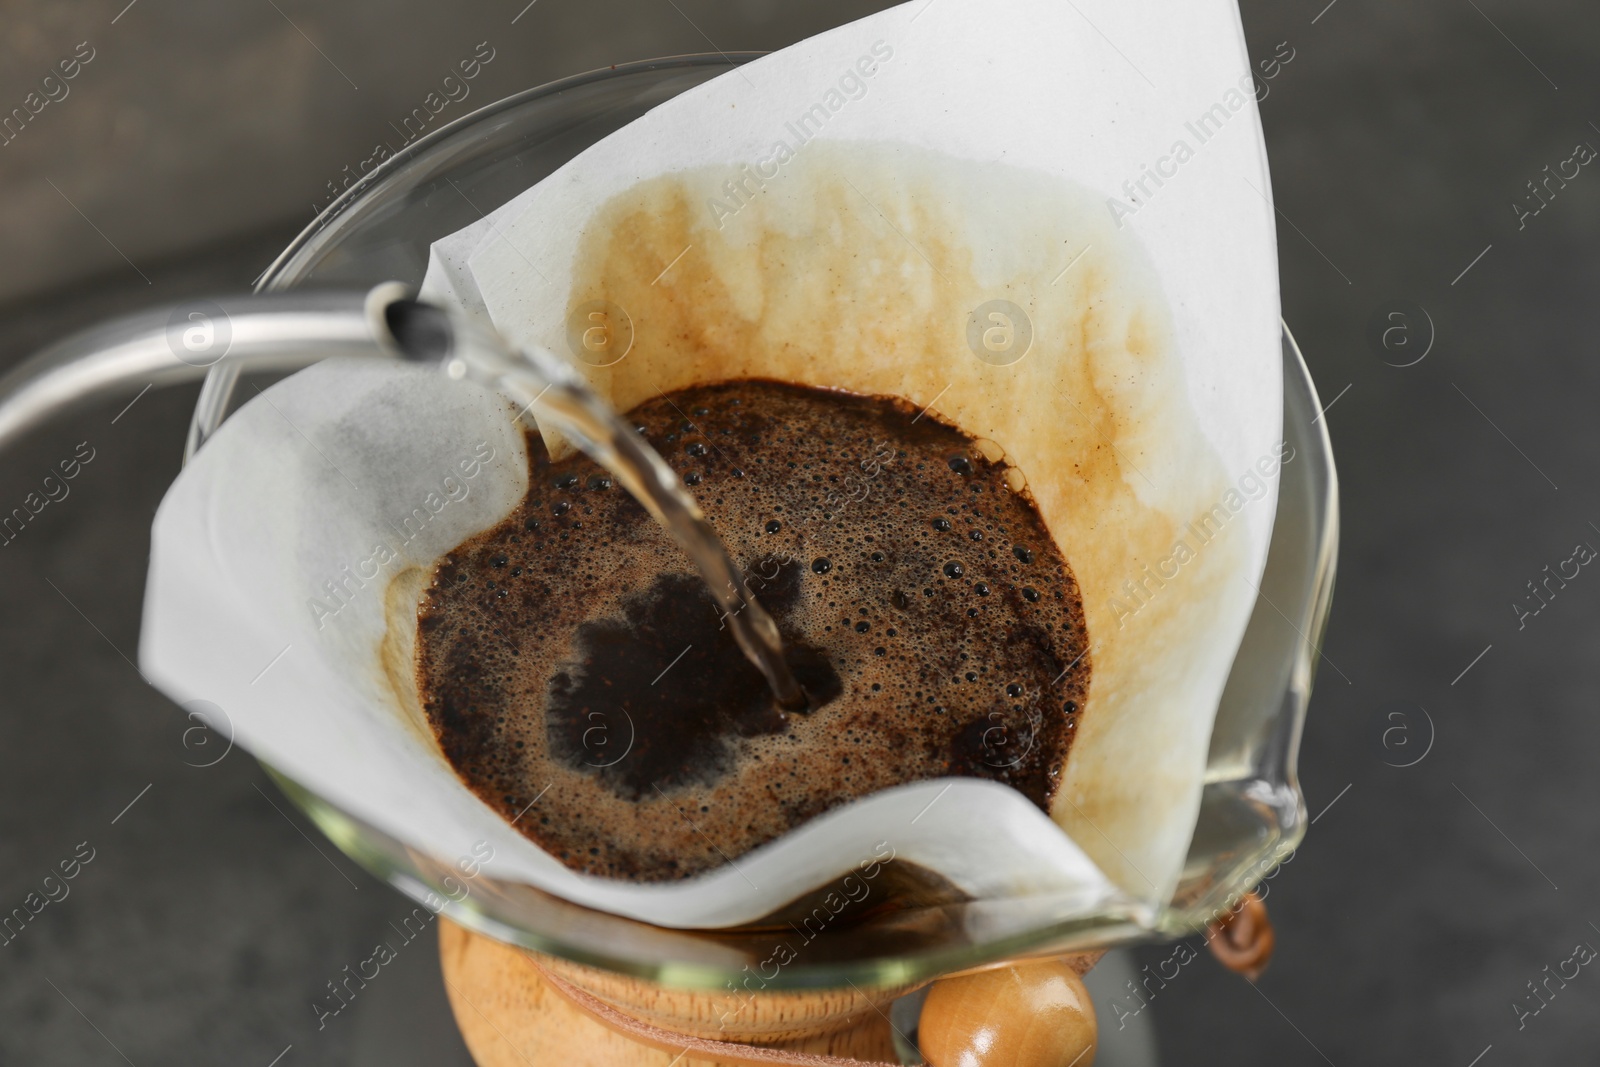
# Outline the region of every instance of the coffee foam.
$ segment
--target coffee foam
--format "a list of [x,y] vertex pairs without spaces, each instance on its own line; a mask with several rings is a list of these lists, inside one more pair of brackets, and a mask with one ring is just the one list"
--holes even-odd
[[642,404],[630,416],[694,492],[785,637],[790,662],[813,700],[813,711],[785,716],[723,627],[712,599],[668,536],[591,461],[579,455],[553,464],[535,443],[528,498],[506,521],[448,554],[425,598],[418,646],[419,686],[444,752],[477,794],[563,863],[585,873],[648,881],[688,877],[722,865],[852,799],[920,779],[958,775],[1010,784],[1046,811],[1088,694],[1091,665],[1076,583],[1026,494],[1007,487],[1016,469],[987,458],[972,439],[903,402],[761,381],[680,390]]

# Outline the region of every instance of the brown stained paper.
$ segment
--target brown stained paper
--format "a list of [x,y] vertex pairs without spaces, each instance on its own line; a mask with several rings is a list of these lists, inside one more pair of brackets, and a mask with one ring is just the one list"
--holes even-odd
[[[1225,651],[1208,640],[1208,618],[1245,555],[1236,525],[1203,543],[1189,531],[1228,488],[1221,463],[1197,425],[1171,341],[1170,314],[1147,259],[1129,230],[1117,230],[1098,197],[1059,179],[890,144],[847,143],[809,145],[777,183],[725,219],[704,205],[726,200],[724,167],[653,178],[610,200],[583,226],[569,305],[574,313],[600,300],[622,309],[633,322],[633,347],[620,363],[590,373],[620,411],[659,393],[706,382],[758,376],[907,399],[998,445],[1020,472],[1083,589],[1091,643],[1092,689],[1052,815],[1102,868],[1131,891],[1162,891],[1152,857],[1186,839],[1210,725],[1181,699],[1195,669]],[[996,298],[1017,304],[1032,323],[1032,344],[1024,357],[1005,367],[981,360],[968,346],[968,310]],[[1194,551],[1171,580],[1147,577],[1185,536]],[[1126,580],[1144,584],[1147,607],[1121,591]]]
[[[1165,902],[1177,883],[1198,812],[1210,729],[1265,558],[1275,496],[1281,410],[1276,282],[1270,186],[1235,9],[1227,2],[1056,5],[1038,0],[955,1],[898,7],[813,39],[683,94],[592,149],[482,222],[436,245],[428,290],[485,317],[509,337],[567,355],[619,409],[682,386],[755,375],[906,399],[989,441],[1019,469],[1082,588],[1091,644],[1091,690],[1051,816],[1122,892],[1147,904]],[[1032,333],[1027,355],[1012,363],[977,344],[993,321]],[[998,300],[1016,309],[1016,322],[988,318]],[[584,343],[599,323],[599,350]]]

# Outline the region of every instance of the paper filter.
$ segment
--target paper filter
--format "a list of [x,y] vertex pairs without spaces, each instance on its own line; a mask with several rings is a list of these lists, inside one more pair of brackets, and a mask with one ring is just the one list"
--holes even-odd
[[410,672],[418,598],[433,563],[462,540],[499,522],[527,490],[527,458],[514,410],[498,398],[417,370],[325,363],[270,388],[227,422],[175,484],[156,519],[141,660],[148,675],[178,700],[204,698],[226,709],[242,744],[320,795],[401,840],[448,861],[491,842],[490,875],[526,881],[581,903],[668,926],[711,927],[751,921],[889,848],[981,899],[1056,894],[1064,919],[1110,906],[1152,909],[1173,892],[1195,823],[1212,718],[1256,594],[1275,506],[1282,394],[1273,210],[1247,58],[1232,3],[1058,3],[1053,0],[918,0],[808,40],[686,92],[609,137],[479,223],[436,244],[423,295],[485,320],[512,340],[568,355],[618,410],[687,385],[756,376],[904,398],[990,443],[1019,470],[1083,592],[1093,667],[1090,693],[1049,818],[1012,789],[967,778],[903,785],[843,806],[718,870],[678,884],[637,884],[576,875],[468,792],[434,745]]

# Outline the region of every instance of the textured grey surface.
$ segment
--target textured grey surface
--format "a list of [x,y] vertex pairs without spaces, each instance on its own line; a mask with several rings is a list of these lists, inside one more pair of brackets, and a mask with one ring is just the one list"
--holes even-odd
[[[266,1063],[293,1044],[283,1063],[467,1063],[443,998],[432,934],[401,947],[398,958],[320,1030],[310,1004],[384,938],[402,944],[387,925],[412,911],[409,903],[350,863],[292,807],[241,750],[221,755],[216,742],[203,746],[182,711],[143,683],[133,665],[151,515],[177,469],[193,388],[148,393],[124,412],[131,396],[72,415],[29,440],[0,465],[0,496],[8,511],[84,441],[95,451],[62,500],[50,504],[0,552],[0,597],[11,608],[0,621],[7,709],[0,732],[0,895],[8,914],[85,840],[95,855],[51,904],[0,949],[0,1063],[120,1063],[187,1062]],[[118,280],[8,316],[4,343],[14,356],[14,342],[138,301],[246,285],[289,233],[151,271],[152,286]]]
[[[13,0],[0,15],[0,116],[7,114],[83,42],[94,57],[69,81],[48,87],[61,100],[44,105],[9,142],[0,135],[0,300],[40,291],[100,268],[149,272],[152,260],[290,217],[308,222],[349,166],[357,170],[382,142],[399,149],[406,137],[405,116],[425,106],[431,129],[514,91],[609,64],[689,52],[772,49],[887,4],[845,0],[782,4],[777,0],[348,0],[337,3],[280,0],[222,4],[200,0]],[[443,80],[474,54],[494,56],[473,78],[447,87]]]
[[[1600,580],[1584,570],[1521,630],[1511,603],[1582,540],[1599,547],[1596,346],[1600,177],[1587,168],[1520,232],[1510,202],[1580,139],[1599,145],[1600,9],[1574,2],[1248,3],[1243,10],[1253,56],[1294,47],[1263,105],[1278,205],[1284,305],[1323,395],[1343,478],[1343,566],[1301,763],[1315,825],[1298,855],[1270,884],[1280,955],[1254,990],[1200,955],[1148,1003],[1167,1064],[1544,1063],[1591,1061],[1600,1036],[1600,979],[1585,968],[1519,1030],[1512,1003],[1584,939],[1600,947],[1597,777]],[[97,451],[70,491],[1,552],[0,909],[9,911],[85,839],[96,858],[0,955],[0,1063],[217,1063],[304,1063],[451,1063],[451,1035],[431,949],[420,941],[320,1032],[309,1003],[409,906],[333,851],[238,752],[205,770],[186,766],[183,714],[141,683],[132,665],[150,515],[175,470],[191,391],[149,394],[113,424],[121,402],[66,418],[0,462],[0,507],[10,509],[83,440]],[[226,140],[220,119],[270,128],[280,81],[299,70],[325,101],[344,84],[321,64],[237,68],[225,84],[184,72],[152,42],[147,60],[97,58],[55,118],[96,108],[89,76],[107,75],[103,109],[147,73],[179,115],[220,109],[182,138],[121,157],[116,139],[80,130],[42,168],[70,193],[118,177],[103,211],[195,246],[241,231],[259,236],[169,260],[138,258],[150,285],[106,248],[81,219],[16,195],[17,164],[0,148],[7,269],[39,280],[99,262],[109,274],[3,309],[0,362],[11,363],[35,343],[125,306],[246,284],[297,228],[296,211],[441,64],[486,35],[473,20],[495,18],[517,34],[491,67],[495,95],[600,62],[706,47],[671,4],[542,1],[511,29],[512,8],[469,5],[383,20],[381,42],[360,4],[327,9],[317,27],[343,31],[351,67],[399,87],[363,118],[311,104],[269,153]],[[771,46],[866,7],[680,4],[726,49]],[[1368,321],[1403,300],[1426,308],[1438,337],[1418,366],[1388,367],[1367,340]],[[108,21],[115,11],[65,3],[25,28],[71,44],[78,17]],[[217,15],[217,40],[253,40],[268,25]],[[184,6],[142,0],[116,26]],[[1147,948],[1136,959],[1153,967],[1171,948]]]
[[[1587,168],[1521,231],[1510,203],[1545,166],[1568,158],[1579,140],[1600,146],[1592,109],[1599,83],[1600,9],[1570,3],[1378,5],[1341,0],[1312,25],[1321,3],[1244,6],[1253,54],[1287,38],[1299,50],[1262,106],[1278,204],[1285,316],[1299,336],[1326,404],[1348,389],[1327,414],[1342,478],[1342,569],[1303,749],[1302,776],[1315,823],[1297,856],[1273,881],[1269,904],[1279,927],[1279,959],[1255,990],[1200,960],[1150,1003],[1170,1062],[1470,1064],[1591,1062],[1600,1043],[1600,977],[1584,970],[1521,1027],[1511,1004],[1565,959],[1580,940],[1600,946],[1595,837],[1600,830],[1600,786],[1591,768],[1600,744],[1594,648],[1600,633],[1600,584],[1585,570],[1522,630],[1511,603],[1583,541],[1600,548],[1594,409],[1600,390],[1595,344],[1600,175]],[[1438,331],[1431,354],[1409,369],[1384,365],[1365,337],[1371,315],[1406,299],[1423,305]]]

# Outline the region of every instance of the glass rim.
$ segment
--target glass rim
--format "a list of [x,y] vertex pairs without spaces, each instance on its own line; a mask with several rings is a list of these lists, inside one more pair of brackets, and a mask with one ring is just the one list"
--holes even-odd
[[539,100],[590,85],[644,72],[717,66],[737,67],[769,53],[760,51],[738,51],[732,52],[688,53],[627,62],[593,69],[537,85],[494,101],[453,120],[415,140],[387,158],[339,194],[290,242],[258,277],[253,287],[257,291],[268,291],[294,284],[285,281],[291,262],[309,248],[325,228],[367,195],[374,185],[398,172],[422,154],[493,118]]

